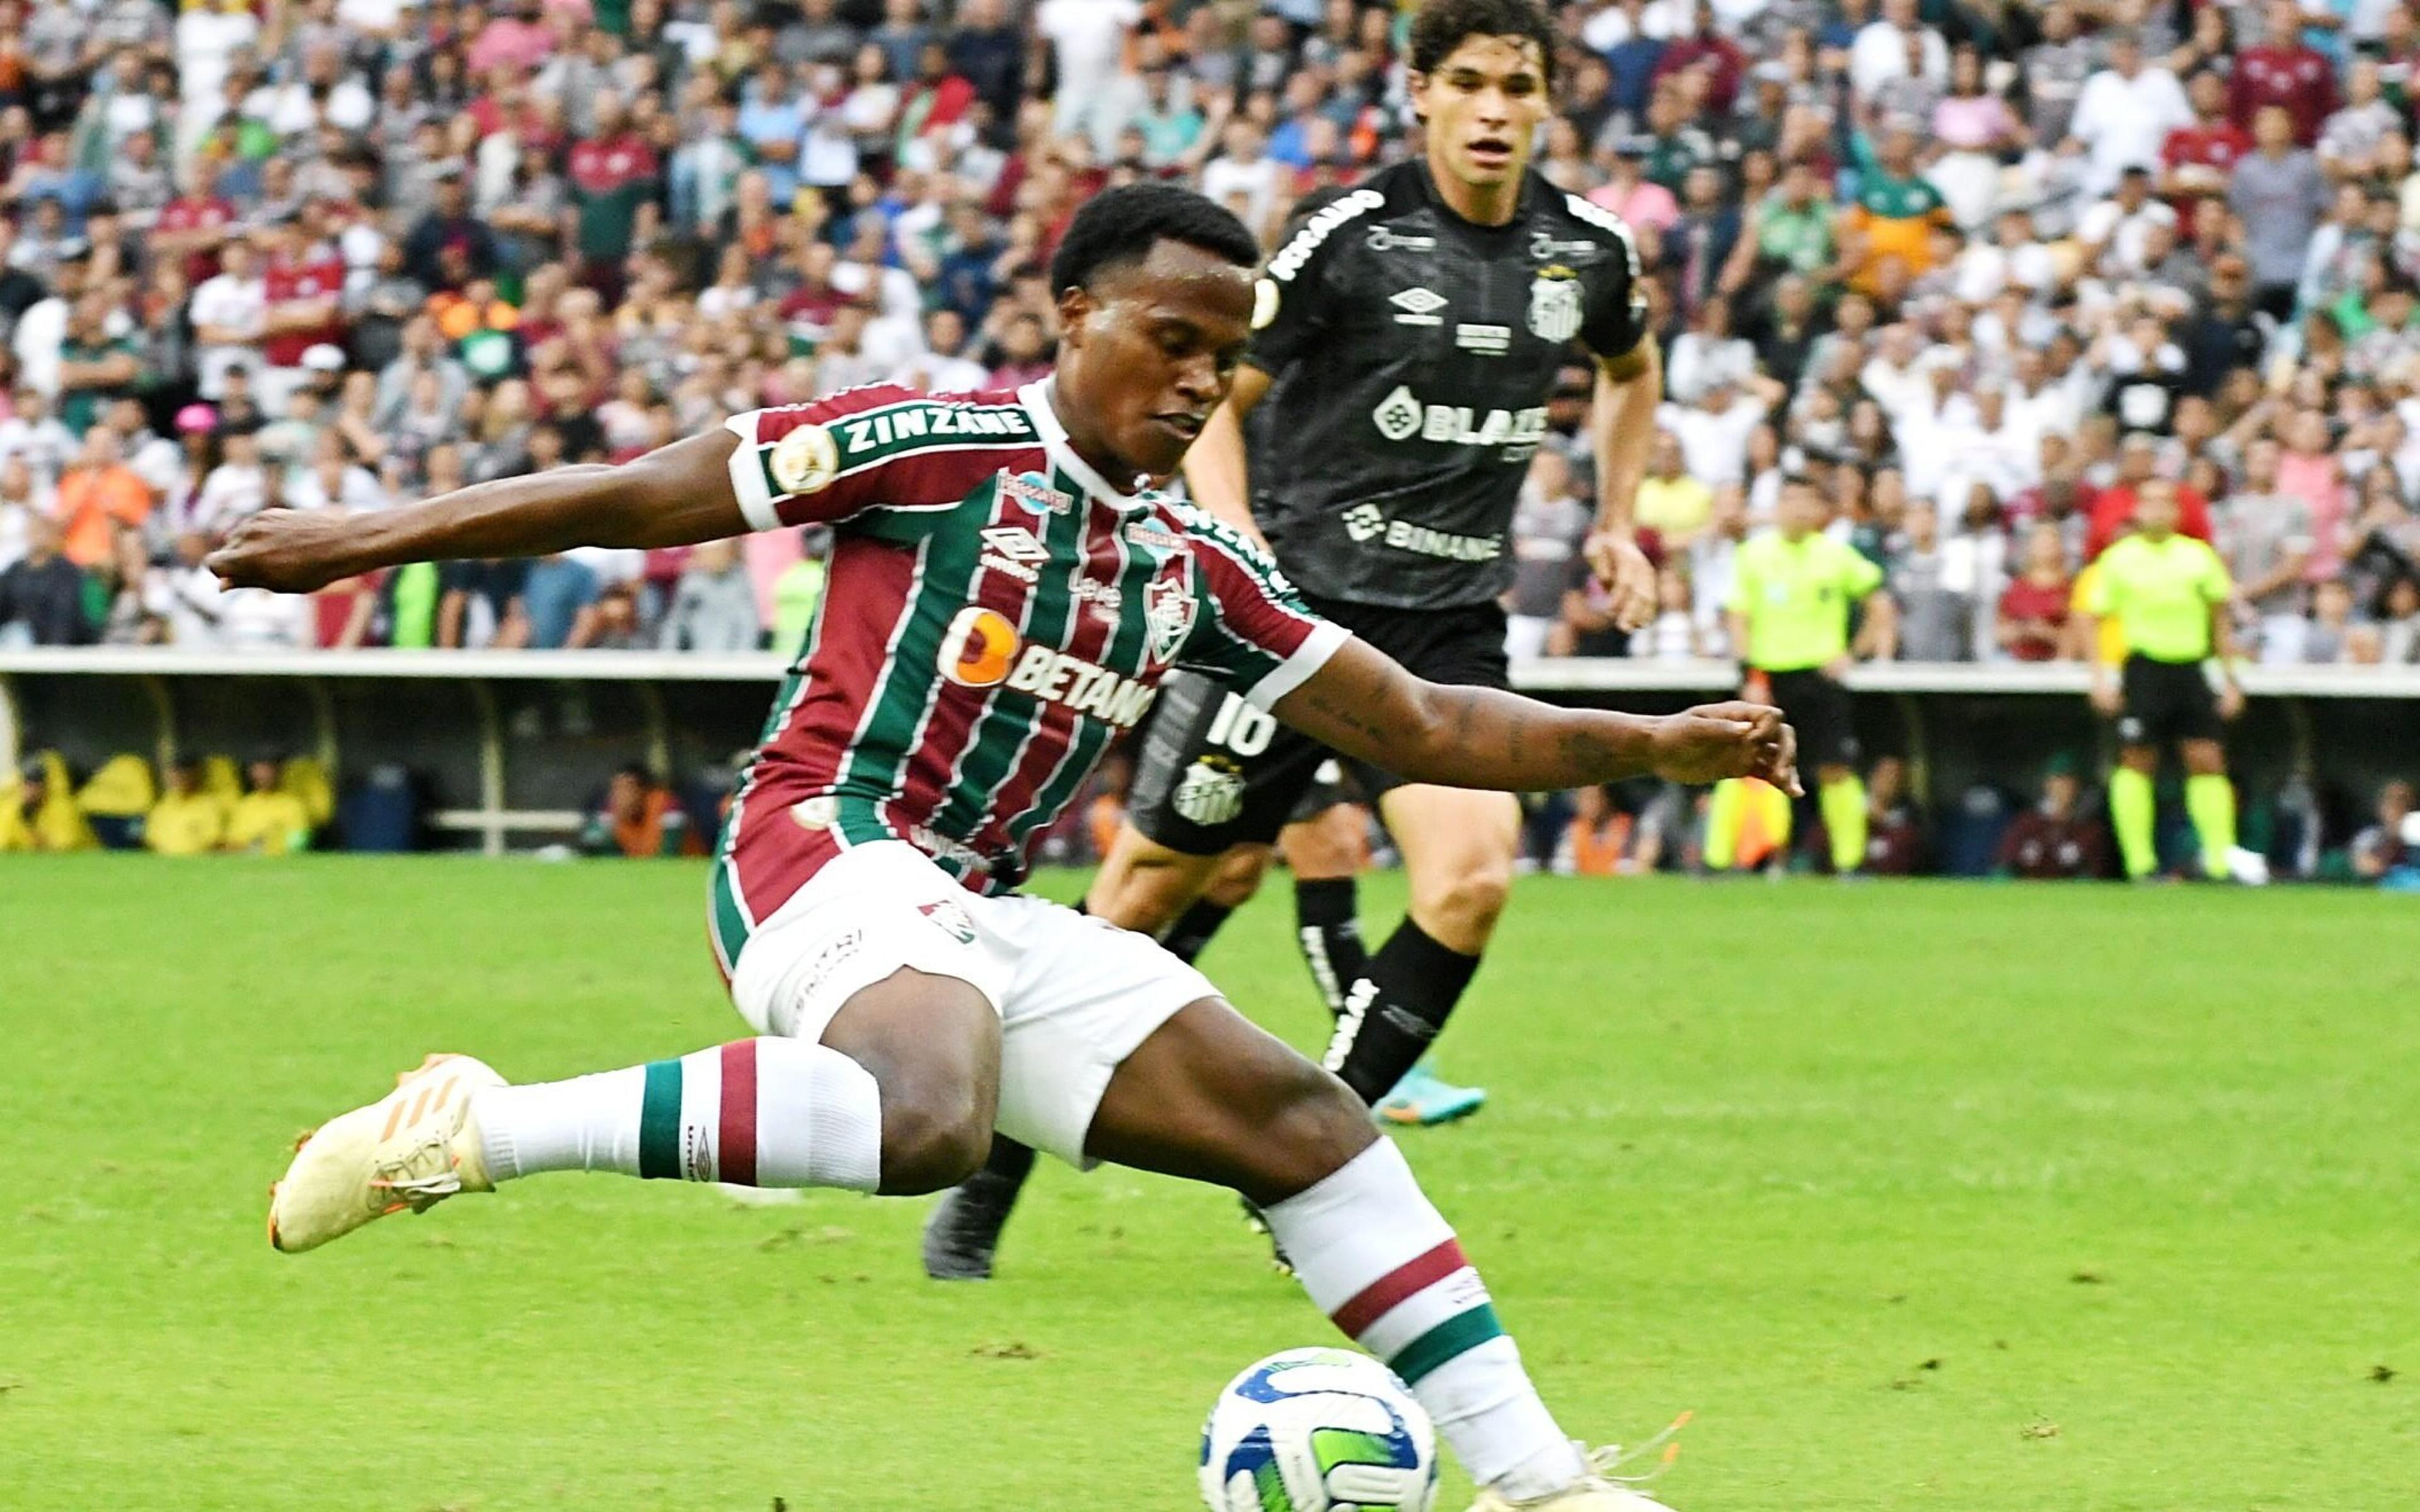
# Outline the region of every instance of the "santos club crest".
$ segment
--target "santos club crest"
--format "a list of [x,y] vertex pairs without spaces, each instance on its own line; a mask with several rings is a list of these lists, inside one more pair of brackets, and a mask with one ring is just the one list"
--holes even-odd
[[1533,280],[1528,312],[1528,328],[1541,339],[1558,343],[1568,341],[1577,334],[1582,323],[1582,285],[1573,270],[1558,263],[1541,270]]
[[1187,640],[1194,625],[1196,607],[1189,584],[1186,577],[1170,577],[1153,581],[1145,591],[1146,619],[1152,661],[1164,664],[1171,661]]

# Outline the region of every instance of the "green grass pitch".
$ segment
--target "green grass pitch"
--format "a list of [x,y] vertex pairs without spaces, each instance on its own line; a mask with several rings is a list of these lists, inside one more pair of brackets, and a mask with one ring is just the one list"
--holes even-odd
[[[2333,892],[1525,881],[1444,1060],[1497,1098],[1477,1120],[1404,1141],[1433,1194],[1459,1227],[1569,1430],[1635,1438],[1693,1409],[1665,1495],[1687,1512],[2393,1511],[2420,1505],[2420,916],[2411,900]],[[370,1097],[431,1047],[476,1051],[516,1080],[551,1077],[700,1047],[739,1032],[709,968],[696,867],[424,859],[178,864],[102,856],[0,865],[0,1509],[1055,1509],[1190,1508],[1197,1427],[1218,1384],[1258,1354],[1331,1336],[1215,1193],[1109,1169],[1083,1179],[1046,1162],[993,1286],[927,1284],[912,1253],[926,1203],[813,1193],[798,1205],[743,1210],[707,1189],[562,1176],[380,1226],[318,1255],[281,1258],[263,1242],[263,1195],[299,1129]],[[1275,896],[1242,915],[1203,964],[1240,1001],[1300,1044],[1321,1025]],[[1368,887],[1375,916],[1401,906],[1392,878]]]

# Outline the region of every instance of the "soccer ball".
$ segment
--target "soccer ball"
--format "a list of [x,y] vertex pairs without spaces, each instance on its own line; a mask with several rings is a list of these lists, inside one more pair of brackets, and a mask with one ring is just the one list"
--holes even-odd
[[1275,1354],[1245,1369],[1221,1393],[1204,1426],[1200,1475],[1202,1495],[1211,1512],[1428,1512],[1435,1494],[1437,1469],[1434,1429],[1425,1412],[1391,1371],[1369,1356],[1341,1349],[1307,1348]]

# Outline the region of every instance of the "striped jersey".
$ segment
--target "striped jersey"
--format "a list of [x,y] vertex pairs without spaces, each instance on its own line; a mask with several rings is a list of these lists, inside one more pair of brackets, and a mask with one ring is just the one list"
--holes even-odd
[[830,849],[759,840],[803,828],[843,846],[881,839],[906,840],[975,891],[1008,891],[1027,873],[1032,850],[1115,738],[1142,720],[1161,678],[1178,663],[1216,671],[1264,709],[1311,676],[1347,636],[1306,609],[1273,563],[1249,542],[1206,515],[1150,490],[1122,491],[1077,456],[1051,408],[1047,380],[1013,392],[932,396],[884,384],[733,418],[732,482],[747,521],[757,530],[829,522],[836,535],[824,598],[803,651],[785,680],[726,826],[716,904],[752,927],[810,876]]

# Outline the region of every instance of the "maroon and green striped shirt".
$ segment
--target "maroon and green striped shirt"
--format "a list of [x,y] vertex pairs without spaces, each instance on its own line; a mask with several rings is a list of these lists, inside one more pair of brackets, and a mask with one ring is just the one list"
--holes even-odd
[[727,824],[715,903],[719,938],[746,931],[779,906],[836,848],[878,839],[907,840],[976,891],[1006,891],[1024,876],[1032,849],[1115,738],[1143,718],[1160,679],[1178,663],[1216,671],[1264,709],[1309,678],[1347,637],[1305,609],[1267,557],[1230,527],[1157,493],[1121,491],[1077,456],[1051,409],[1047,382],[1013,392],[930,397],[888,385],[853,390],[808,405],[755,411],[726,422],[742,441],[729,466],[742,511],[757,530],[828,521],[836,540],[822,607],[802,655],[787,678]]

